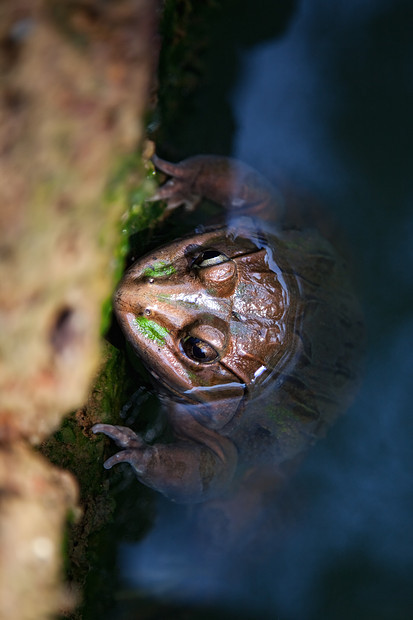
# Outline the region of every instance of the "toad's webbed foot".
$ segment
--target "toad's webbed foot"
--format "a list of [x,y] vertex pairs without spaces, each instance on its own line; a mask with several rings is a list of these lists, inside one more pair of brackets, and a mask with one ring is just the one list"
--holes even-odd
[[112,439],[123,449],[108,459],[104,464],[105,468],[109,469],[115,464],[126,462],[131,465],[141,482],[152,488],[177,501],[202,501],[221,492],[226,489],[234,474],[237,460],[236,448],[228,439],[217,436],[218,446],[214,449],[204,444],[189,440],[178,440],[174,443],[149,445],[140,437],[130,429],[126,427],[103,424],[97,424],[92,427],[93,433],[103,433]]
[[168,181],[164,183],[148,201],[156,201],[161,200],[167,202],[167,211],[173,210],[183,204],[187,210],[193,210],[200,201],[202,197],[193,191],[193,184],[198,172],[183,162],[175,164],[168,162],[154,155],[152,159],[156,168],[171,177]]
[[123,462],[127,462],[133,465],[137,473],[142,473],[142,466],[140,454],[146,446],[145,442],[135,433],[129,428],[121,426],[117,426],[105,424],[95,424],[91,429],[93,433],[102,433],[113,439],[118,446],[124,449],[111,457],[104,462],[105,469],[111,469],[113,465]]

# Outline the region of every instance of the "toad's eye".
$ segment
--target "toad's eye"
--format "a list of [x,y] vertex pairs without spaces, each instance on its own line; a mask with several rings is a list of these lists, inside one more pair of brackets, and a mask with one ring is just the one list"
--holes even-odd
[[207,267],[215,265],[220,264],[229,260],[227,256],[221,252],[217,250],[212,249],[208,249],[201,253],[195,261],[195,265],[201,268]]
[[215,348],[205,341],[192,336],[187,336],[181,340],[181,347],[186,356],[192,360],[201,363],[210,363],[214,362],[218,359],[219,355]]

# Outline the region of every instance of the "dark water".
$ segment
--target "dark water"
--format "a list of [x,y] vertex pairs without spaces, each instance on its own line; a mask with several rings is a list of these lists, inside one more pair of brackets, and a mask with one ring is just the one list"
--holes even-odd
[[[239,71],[230,73],[227,90],[214,90],[214,82],[209,84],[209,99],[217,98],[213,112],[232,115],[234,131],[232,154],[273,178],[275,172],[310,190],[329,209],[346,234],[353,253],[358,286],[366,318],[368,345],[364,383],[352,408],[312,450],[292,485],[291,494],[297,505],[287,536],[276,540],[265,558],[241,558],[244,564],[218,566],[211,575],[207,566],[200,566],[195,549],[185,549],[179,523],[179,509],[161,501],[154,529],[140,542],[119,544],[120,597],[150,597],[154,606],[148,617],[203,617],[200,612],[182,616],[171,611],[173,605],[193,604],[205,609],[210,607],[233,610],[235,617],[267,617],[283,619],[407,619],[413,617],[413,415],[413,347],[413,209],[413,4],[396,0],[350,1],[304,0],[296,4],[287,3],[281,33],[275,26],[272,40],[258,3],[249,3],[248,19],[255,14],[257,31],[253,41],[246,42],[232,33],[228,55]],[[194,134],[194,147],[181,155],[220,149],[220,138],[212,122],[208,139],[200,132]],[[119,607],[116,617],[138,617],[139,601],[132,601],[123,613]],[[205,117],[201,101],[188,123],[187,132]],[[247,27],[237,15],[236,28]],[[218,32],[226,31],[217,17]],[[156,613],[156,601],[166,605]]]
[[301,473],[298,486],[311,494],[306,516],[278,556],[278,574],[274,583],[274,607],[282,618],[410,618],[413,614],[412,572],[413,559],[412,410],[412,337],[413,181],[411,171],[413,148],[413,50],[411,33],[413,6],[403,2],[316,2],[302,2],[284,39],[260,45],[244,56],[245,75],[232,96],[239,125],[235,154],[269,173],[272,167],[284,167],[299,181],[311,186],[338,217],[353,246],[361,295],[364,305],[369,341],[364,384],[353,408],[311,455]]

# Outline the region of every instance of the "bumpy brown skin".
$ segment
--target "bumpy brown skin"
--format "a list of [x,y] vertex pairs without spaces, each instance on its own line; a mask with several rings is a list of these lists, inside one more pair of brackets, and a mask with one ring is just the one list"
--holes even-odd
[[[150,445],[128,428],[97,424],[92,431],[105,433],[123,449],[104,463],[109,468],[117,462],[130,462],[142,482],[178,501],[204,501],[228,491],[237,472],[274,468],[295,457],[314,441],[347,405],[356,382],[362,330],[358,306],[347,279],[345,266],[330,244],[314,230],[283,230],[278,223],[276,232],[268,233],[263,219],[279,221],[281,210],[275,190],[263,177],[244,164],[223,157],[199,156],[174,165],[155,157],[156,166],[172,177],[158,191],[153,199],[166,200],[170,210],[183,203],[191,207],[202,198],[211,199],[226,208],[229,222],[227,226],[178,240],[140,259],[127,271],[115,295],[114,309],[128,342],[147,367],[162,391],[168,419],[175,435],[175,443]],[[238,215],[260,216],[260,220],[236,219]]]

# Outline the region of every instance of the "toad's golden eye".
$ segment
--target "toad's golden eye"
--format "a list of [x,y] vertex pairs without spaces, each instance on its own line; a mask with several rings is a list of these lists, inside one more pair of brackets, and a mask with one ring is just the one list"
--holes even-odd
[[219,355],[215,348],[205,341],[192,336],[187,336],[181,340],[180,344],[182,350],[188,358],[194,361],[205,364],[212,363],[218,360]]
[[201,268],[207,267],[215,265],[220,264],[229,260],[227,256],[221,252],[217,250],[211,249],[207,249],[199,255],[195,262],[195,265]]

